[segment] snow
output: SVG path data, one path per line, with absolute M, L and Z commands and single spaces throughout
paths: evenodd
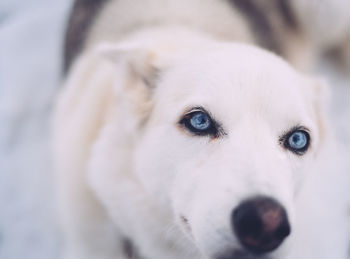
M 32 0 L 28 1 L 14 0 L 1 0 L 0 5 L 0 181 L 0 259 L 58 259 L 61 242 L 58 233 L 58 228 L 55 216 L 55 206 L 53 200 L 53 192 L 52 173 L 49 155 L 49 119 L 54 95 L 59 88 L 60 80 L 60 69 L 62 37 L 71 0 Z M 319 67 L 319 74 L 328 77 L 333 90 L 332 105 L 332 120 L 336 128 L 337 137 L 342 146 L 344 156 L 350 155 L 350 79 L 346 77 L 324 63 Z M 348 163 L 347 168 L 350 169 L 350 162 L 347 158 L 343 163 Z
M 49 114 L 54 94 L 58 87 L 60 75 L 61 44 L 63 31 L 69 4 L 68 0 L 53 1 L 41 0 L 22 1 L 18 0 L 1 0 L 0 5 L 0 170 L 0 259 L 7 259 L 51 259 L 58 258 L 60 241 L 57 234 L 57 227 L 54 210 L 52 177 L 48 152 L 49 148 L 48 139 Z

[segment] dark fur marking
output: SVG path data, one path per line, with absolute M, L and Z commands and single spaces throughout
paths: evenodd
M 283 55 L 286 47 L 284 41 L 288 38 L 287 35 L 293 33 L 298 33 L 300 32 L 298 23 L 294 13 L 290 5 L 290 0 L 228 0 L 234 7 L 244 15 L 251 28 L 255 35 L 254 35 L 259 45 L 278 54 Z
M 297 30 L 299 26 L 297 20 L 293 11 L 290 5 L 290 0 L 276 0 L 277 2 L 277 6 L 280 12 L 282 18 L 286 26 L 293 30 Z
M 232 5 L 245 15 L 253 31 L 256 35 L 256 37 L 260 45 L 267 49 L 271 50 L 279 54 L 282 52 L 281 47 L 277 39 L 275 38 L 273 28 L 270 22 L 266 13 L 264 13 L 257 3 L 257 0 L 228 0 Z M 272 1 L 268 0 L 266 1 Z
M 64 72 L 67 72 L 71 64 L 75 58 L 79 53 L 83 47 L 89 30 L 95 18 L 103 6 L 108 0 L 75 0 L 70 16 L 67 27 L 65 39 L 64 54 Z

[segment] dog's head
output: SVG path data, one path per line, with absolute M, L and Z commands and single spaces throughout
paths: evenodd
M 119 80 L 115 87 L 119 92 L 122 87 L 133 115 L 138 118 L 132 162 L 134 174 L 148 194 L 164 209 L 172 213 L 175 222 L 207 258 L 260 258 L 284 251 L 286 246 L 283 241 L 292 233 L 297 212 L 295 208 L 299 188 L 310 172 L 326 134 L 323 111 L 324 87 L 317 82 L 299 74 L 280 58 L 257 48 L 238 44 L 221 43 L 184 52 L 178 52 L 172 49 L 138 50 L 111 47 L 105 52 L 118 59 L 118 72 L 122 71 L 123 82 Z

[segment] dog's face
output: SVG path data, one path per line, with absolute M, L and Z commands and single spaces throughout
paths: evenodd
M 320 103 L 322 92 L 322 88 L 315 82 L 302 76 L 277 57 L 256 48 L 231 44 L 224 44 L 213 49 L 184 55 L 175 59 L 164 69 L 160 68 L 154 81 L 145 81 L 151 89 L 146 98 L 152 107 L 142 120 L 133 157 L 133 171 L 146 190 L 162 207 L 172 213 L 174 220 L 207 258 L 262 258 L 285 250 L 283 242 L 293 231 L 296 216 L 295 201 L 302 182 L 310 173 L 308 169 L 315 159 L 325 134 Z

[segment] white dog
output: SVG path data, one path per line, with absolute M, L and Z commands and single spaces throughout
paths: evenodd
M 309 207 L 316 202 L 311 193 L 303 190 L 327 165 L 324 155 L 332 143 L 324 110 L 327 89 L 321 83 L 298 73 L 282 59 L 264 50 L 245 44 L 224 42 L 215 32 L 209 33 L 195 27 L 170 24 L 162 26 L 136 26 L 129 17 L 120 17 L 126 20 L 106 45 L 93 37 L 71 69 L 57 105 L 54 124 L 55 161 L 57 173 L 58 196 L 66 246 L 65 259 L 119 259 L 136 258 L 159 259 L 252 259 L 295 259 L 346 258 L 345 236 L 324 232 L 328 226 L 309 226 L 310 222 L 324 222 L 318 210 Z M 312 230 L 321 235 L 332 234 L 331 240 L 325 237 L 326 242 L 309 239 Z M 249 43 L 249 37 L 242 29 L 232 32 Z M 118 1 L 121 7 L 129 1 Z M 343 227 L 342 222 L 337 222 L 337 228 Z M 175 14 L 169 11 L 167 19 Z M 339 211 L 334 206 L 333 210 L 336 215 Z

